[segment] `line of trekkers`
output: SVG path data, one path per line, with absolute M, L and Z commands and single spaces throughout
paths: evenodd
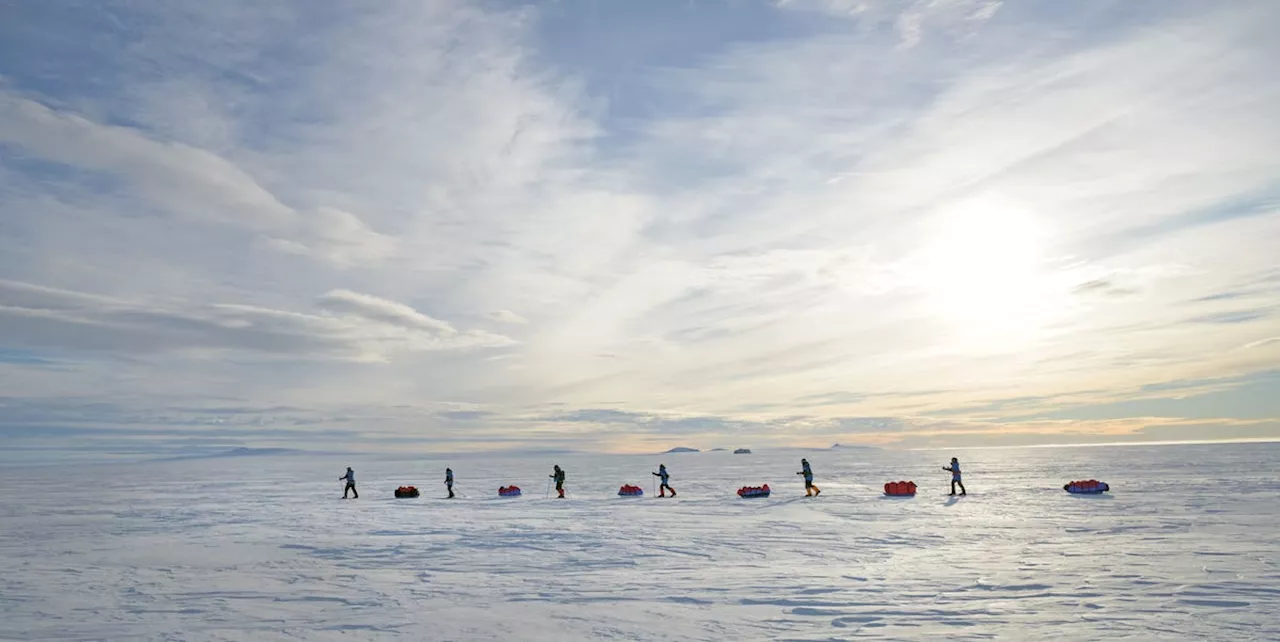
M 814 483 L 814 474 L 808 460 L 801 458 L 802 471 L 795 473 L 803 477 L 807 497 L 817 497 L 822 491 Z M 942 468 L 952 474 L 950 494 L 954 496 L 958 487 L 963 497 L 966 493 L 958 460 L 953 457 L 949 465 Z M 885 485 L 885 494 L 893 496 L 914 496 L 916 489 L 915 482 L 890 482 Z M 548 481 L 548 496 L 550 491 L 550 485 L 553 481 L 558 498 L 565 498 L 566 473 L 559 465 L 555 465 Z M 664 464 L 660 464 L 659 469 L 651 474 L 660 479 L 660 497 L 677 496 L 676 490 L 670 484 L 670 476 Z M 343 499 L 347 498 L 349 491 L 355 499 L 359 497 L 355 484 L 355 474 L 352 468 L 348 467 L 345 474 L 338 479 L 345 482 Z M 768 497 L 771 491 L 767 484 L 757 487 L 746 486 L 738 490 L 739 497 Z M 522 495 L 520 487 L 512 485 L 499 488 L 499 497 L 517 497 Z M 454 476 L 451 468 L 446 468 L 444 482 L 450 499 L 454 498 Z M 643 496 L 643 488 L 624 484 L 618 494 L 624 496 Z M 418 497 L 418 490 L 412 486 L 401 486 L 396 491 L 396 497 Z

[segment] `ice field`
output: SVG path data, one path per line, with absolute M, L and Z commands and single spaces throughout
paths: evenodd
M 725 452 L 644 456 L 541 456 L 520 458 L 389 459 L 300 455 L 228 457 L 123 465 L 5 468 L 0 477 L 0 638 L 24 640 L 581 640 L 844 640 L 848 639 L 1277 640 L 1280 632 L 1280 443 L 894 452 L 865 450 Z M 947 498 L 948 475 L 939 469 L 953 454 L 961 458 L 970 497 Z M 1108 481 L 1114 492 L 1104 496 L 1068 496 L 1061 484 L 1080 477 Z M 661 500 L 651 496 L 653 469 L 666 462 L 680 498 Z M 553 462 L 567 469 L 569 500 L 543 499 Z M 913 478 L 923 490 L 913 499 L 882 498 L 884 481 Z M 805 500 L 798 472 L 802 455 L 812 462 L 823 495 Z M 339 477 L 347 464 L 356 468 L 361 498 L 343 502 Z M 738 499 L 733 490 L 767 481 L 776 491 L 769 499 Z M 461 498 L 442 501 L 445 464 L 454 469 Z M 392 490 L 411 483 L 425 491 L 419 500 L 393 500 Z M 495 488 L 513 482 L 525 490 L 521 499 L 498 499 Z M 644 498 L 618 498 L 616 489 L 625 482 L 644 486 Z

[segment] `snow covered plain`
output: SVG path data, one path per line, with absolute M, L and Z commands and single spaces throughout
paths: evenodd
M 149 640 L 399 639 L 410 640 L 843 640 L 847 639 L 1280 640 L 1280 443 L 903 452 L 853 450 L 483 459 L 340 459 L 302 455 L 199 459 L 130 465 L 6 468 L 0 481 L 0 639 Z M 962 461 L 970 497 L 950 499 L 942 466 L 955 453 Z M 1060 485 L 1079 477 L 1108 481 L 1115 492 L 1095 497 L 1067 495 Z M 651 473 L 661 461 L 669 466 L 679 499 L 651 498 Z M 543 499 L 552 463 L 567 469 L 569 500 Z M 805 500 L 797 471 L 801 455 L 812 461 L 823 496 Z M 915 499 L 884 499 L 883 482 L 913 478 L 923 489 Z M 361 499 L 343 502 L 338 477 L 349 464 L 357 470 Z M 776 490 L 770 499 L 740 500 L 734 489 L 767 482 Z M 461 498 L 445 502 L 441 483 L 446 462 L 455 469 Z M 392 489 L 414 483 L 425 492 L 419 500 L 394 500 Z M 524 499 L 498 499 L 495 488 L 513 482 L 525 489 Z M 614 494 L 623 482 L 644 486 L 645 498 L 619 498 Z

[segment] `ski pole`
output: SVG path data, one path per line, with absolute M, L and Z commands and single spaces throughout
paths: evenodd
M 550 478 L 547 483 L 546 490 L 544 494 L 544 499 L 549 498 L 549 494 L 551 481 Z

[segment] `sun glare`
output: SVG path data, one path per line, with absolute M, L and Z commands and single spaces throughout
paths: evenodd
M 991 201 L 974 201 L 946 210 L 934 220 L 929 238 L 918 254 L 918 284 L 927 295 L 929 311 L 950 322 L 958 333 L 968 336 L 1000 335 L 1004 339 L 1033 335 L 1061 305 L 1060 296 L 1047 271 L 1047 231 L 1043 223 L 1022 209 Z

